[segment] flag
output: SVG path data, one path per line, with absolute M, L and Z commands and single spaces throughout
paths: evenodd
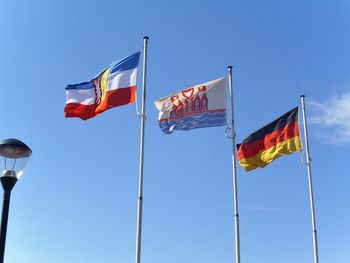
M 226 77 L 215 80 L 186 89 L 163 98 L 156 101 L 155 105 L 159 112 L 158 122 L 161 129 L 165 134 L 171 133 L 175 130 L 185 130 L 185 131 L 197 128 L 201 128 L 226 125 Z
M 243 140 L 242 144 L 238 145 L 237 157 L 240 165 L 245 171 L 249 171 L 259 167 L 263 168 L 268 164 L 281 156 L 303 150 L 302 149 L 298 121 L 298 107 L 294 108 L 274 121 L 253 133 Z
M 66 105 L 64 111 L 65 117 L 78 117 L 84 120 L 91 118 L 111 108 L 132 103 L 134 103 L 136 98 L 136 89 L 137 69 L 140 55 L 140 51 L 118 62 L 114 63 L 107 68 L 90 81 L 78 84 L 67 85 L 66 90 Z

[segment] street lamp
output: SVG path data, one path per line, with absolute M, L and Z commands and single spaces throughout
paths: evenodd
M 1 221 L 0 238 L 0 263 L 4 263 L 4 257 L 8 217 L 10 201 L 11 191 L 16 183 L 23 173 L 23 170 L 29 159 L 32 153 L 31 149 L 24 143 L 19 140 L 15 139 L 8 139 L 0 141 L 0 166 L 2 173 L 0 180 L 4 191 L 2 213 Z

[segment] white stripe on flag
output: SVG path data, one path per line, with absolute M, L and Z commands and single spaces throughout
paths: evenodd
M 66 103 L 77 103 L 85 105 L 90 105 L 95 103 L 96 94 L 95 93 L 94 89 L 68 89 L 70 90 L 66 90 Z
M 132 86 L 136 86 L 137 74 L 137 68 L 134 68 L 134 69 L 113 73 L 109 75 L 108 80 L 107 91 L 122 88 L 127 88 Z

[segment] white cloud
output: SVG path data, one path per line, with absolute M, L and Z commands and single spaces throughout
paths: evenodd
M 337 144 L 346 143 L 350 143 L 350 92 L 342 95 L 334 96 L 323 102 L 318 102 L 312 99 L 309 103 L 311 109 L 310 124 L 314 124 L 322 128 L 317 130 L 317 136 L 323 139 L 327 139 L 328 142 Z

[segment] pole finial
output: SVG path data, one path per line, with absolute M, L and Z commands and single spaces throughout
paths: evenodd
M 300 97 L 305 98 L 305 95 L 301 95 Z
M 148 40 L 150 38 L 148 36 L 144 36 L 144 38 L 142 39 Z
M 232 69 L 233 68 L 231 64 L 230 66 L 229 64 L 228 69 Z

